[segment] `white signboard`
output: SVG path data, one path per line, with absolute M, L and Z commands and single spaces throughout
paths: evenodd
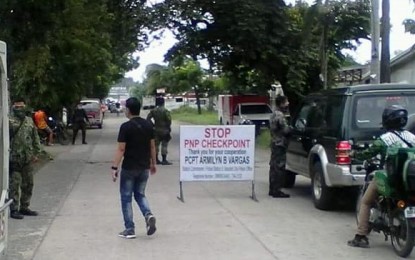
M 255 125 L 234 125 L 220 126 L 216 125 L 202 126 L 193 126 L 180 126 L 180 181 L 245 181 L 254 179 L 255 129 Z

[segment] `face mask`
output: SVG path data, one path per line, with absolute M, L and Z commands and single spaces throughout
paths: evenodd
M 24 119 L 26 115 L 26 111 L 24 109 L 18 108 L 20 109 L 14 108 L 13 109 L 13 113 L 16 117 L 20 119 Z

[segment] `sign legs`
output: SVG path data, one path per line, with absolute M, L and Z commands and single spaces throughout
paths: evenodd
M 251 199 L 252 199 L 257 202 L 259 202 L 256 196 L 255 191 L 255 183 L 253 179 L 252 184 L 252 192 Z
M 180 186 L 180 197 L 177 197 L 177 199 L 178 199 L 182 202 L 184 203 L 183 189 L 182 185 L 182 181 L 181 180 L 179 184 Z

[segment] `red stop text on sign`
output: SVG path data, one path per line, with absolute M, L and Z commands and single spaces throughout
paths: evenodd
M 231 132 L 231 129 L 229 128 L 219 128 L 213 127 L 211 128 L 206 128 L 205 131 L 204 137 L 207 138 L 223 138 L 227 139 Z

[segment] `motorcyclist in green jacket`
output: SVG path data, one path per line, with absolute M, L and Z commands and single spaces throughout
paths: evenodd
M 379 155 L 381 156 L 381 163 L 384 162 L 388 148 L 393 147 L 415 147 L 415 136 L 410 132 L 403 129 L 407 123 L 408 119 L 408 113 L 406 109 L 398 105 L 395 105 L 385 108 L 382 117 L 382 126 L 387 131 L 373 142 L 372 146 L 365 150 L 358 152 L 352 153 L 352 156 L 359 160 L 366 160 Z M 362 199 L 358 218 L 359 220 L 357 232 L 354 238 L 348 242 L 348 246 L 368 248 L 369 246 L 369 241 L 367 237 L 368 233 L 369 225 L 370 209 L 378 196 L 376 183 L 372 181 L 369 185 Z

